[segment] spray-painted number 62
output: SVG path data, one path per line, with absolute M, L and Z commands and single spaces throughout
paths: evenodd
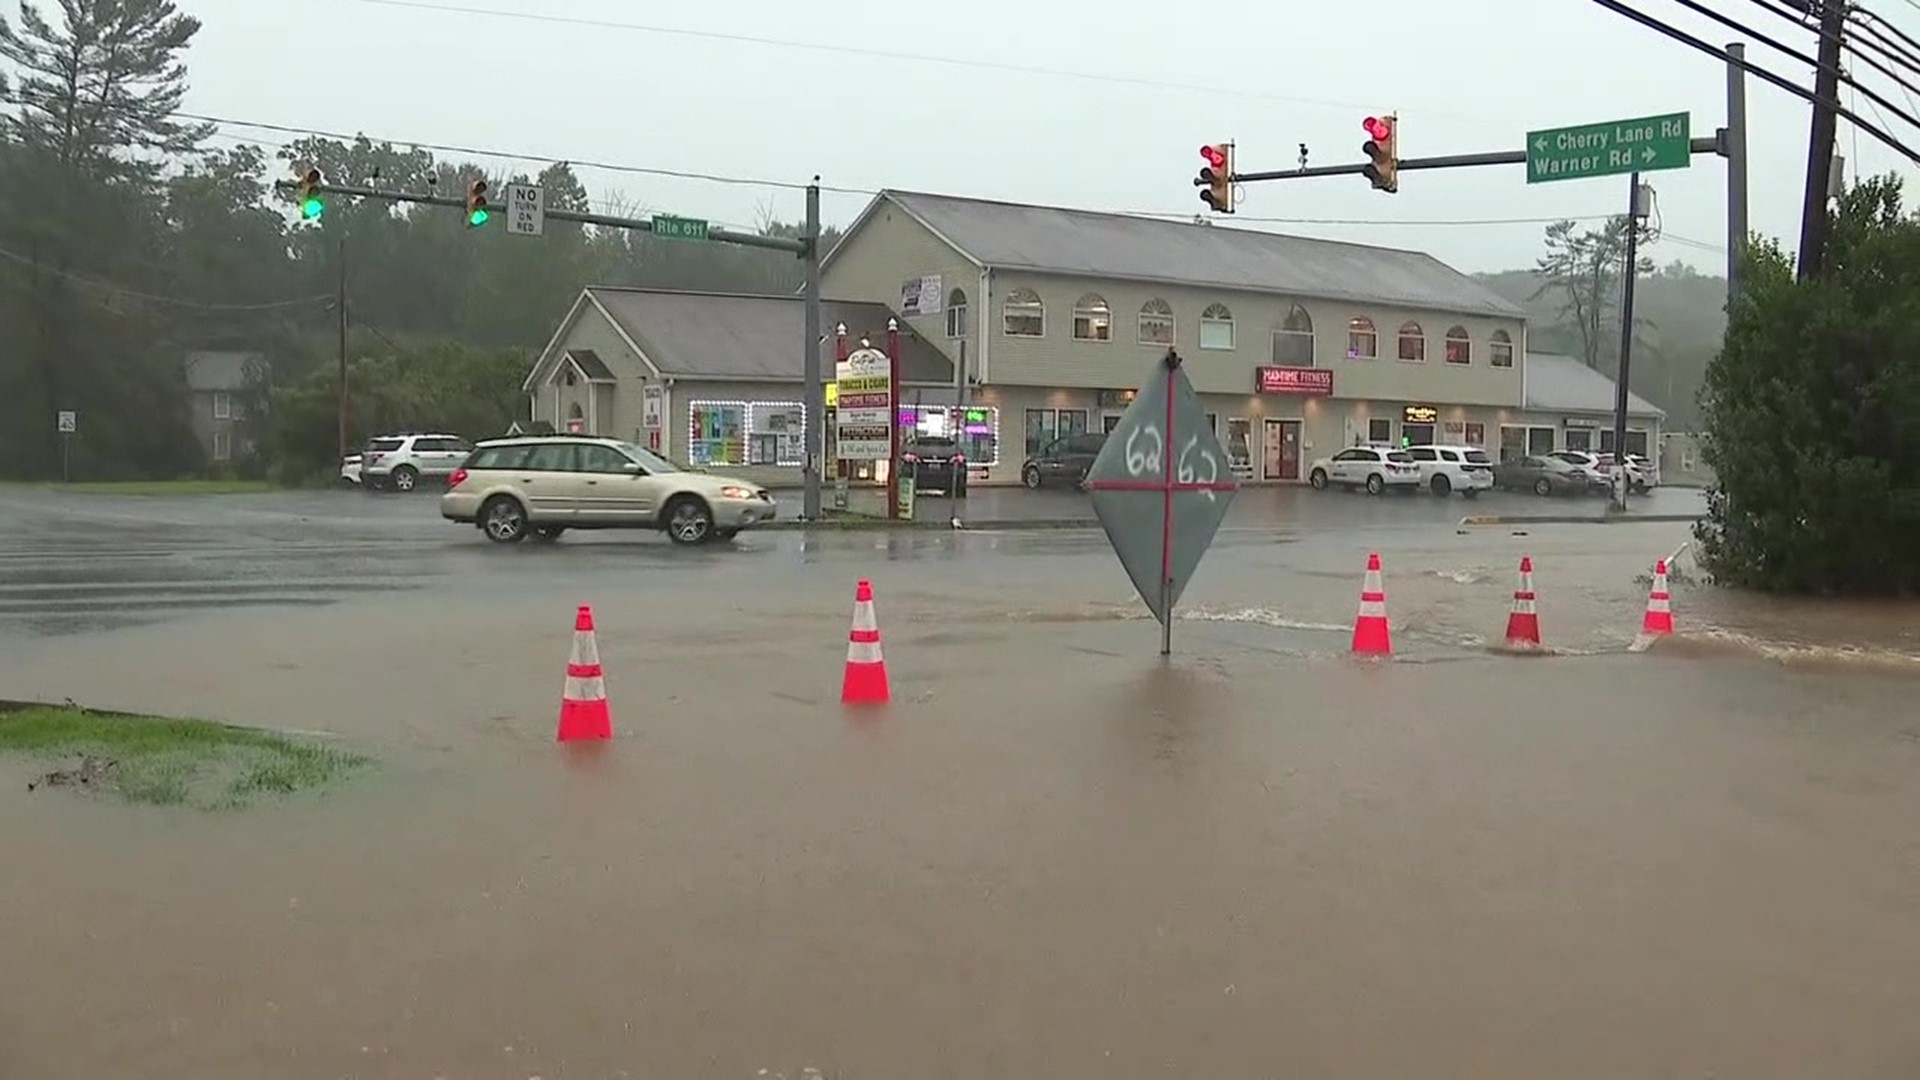
M 1182 450 L 1178 464 L 1178 481 L 1183 484 L 1212 484 L 1219 481 L 1219 462 L 1210 449 L 1200 449 L 1198 435 L 1191 437 Z M 1202 488 L 1199 493 L 1212 502 L 1217 498 L 1213 490 Z
M 1124 447 L 1126 468 L 1131 476 L 1138 477 L 1157 474 L 1161 471 L 1164 441 L 1158 429 L 1150 425 L 1141 425 L 1128 434 Z

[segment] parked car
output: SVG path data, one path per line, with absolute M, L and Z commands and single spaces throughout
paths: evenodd
M 1407 491 L 1417 490 L 1423 483 L 1420 465 L 1404 450 L 1378 446 L 1360 446 L 1343 450 L 1329 457 L 1313 461 L 1309 471 L 1309 482 L 1316 490 L 1324 490 L 1330 486 L 1340 486 L 1349 490 L 1364 486 L 1370 494 L 1379 495 L 1389 488 Z
M 423 479 L 437 480 L 445 478 L 461 467 L 475 448 L 475 444 L 455 434 L 408 432 L 387 434 L 370 439 L 361 455 L 361 483 L 368 490 L 415 491 Z
M 362 455 L 358 453 L 349 454 L 342 458 L 339 476 L 339 482 L 344 485 L 351 486 L 359 486 L 362 481 Z
M 1637 481 L 1640 493 L 1645 493 L 1659 485 L 1658 467 L 1655 463 L 1642 455 L 1627 454 L 1626 463 L 1630 481 Z
M 916 492 L 938 490 L 953 498 L 965 498 L 967 482 L 967 461 L 956 439 L 949 437 L 919 436 L 908 441 L 902 448 L 902 467 L 913 475 Z
M 1419 464 L 1422 481 L 1434 495 L 1445 497 L 1457 489 L 1467 498 L 1476 498 L 1480 491 L 1492 489 L 1493 483 L 1493 463 L 1484 450 L 1472 446 L 1434 444 L 1408 447 L 1405 452 Z
M 1610 492 L 1614 458 L 1611 453 L 1595 453 L 1579 451 L 1561 451 L 1550 455 L 1570 463 L 1589 473 L 1594 479 L 1594 489 L 1603 492 Z M 1652 485 L 1643 460 L 1634 455 L 1628 455 L 1624 465 L 1629 493 L 1639 494 L 1648 491 Z
M 1106 439 L 1104 434 L 1078 433 L 1057 438 L 1043 447 L 1038 454 L 1027 459 L 1022 468 L 1022 482 L 1027 488 L 1036 490 L 1048 484 L 1068 482 L 1078 486 L 1083 484 Z
M 1504 490 L 1530 490 L 1543 497 L 1559 494 L 1582 494 L 1591 489 L 1591 478 L 1584 470 L 1558 457 L 1529 455 L 1518 459 L 1501 463 L 1495 466 L 1495 485 Z
M 552 541 L 569 529 L 661 529 L 677 544 L 689 545 L 734 538 L 741 530 L 773 520 L 778 508 L 768 491 L 759 485 L 713 473 L 695 472 L 632 443 L 595 436 L 555 434 L 483 441 L 449 477 L 440 507 L 444 519 L 477 526 L 495 543 L 514 544 L 530 536 Z

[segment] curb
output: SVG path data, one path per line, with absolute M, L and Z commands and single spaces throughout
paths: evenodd
M 1091 518 L 982 519 L 962 520 L 957 524 L 950 520 L 925 520 L 897 521 L 880 518 L 830 518 L 817 521 L 777 520 L 756 526 L 753 531 L 944 531 L 955 532 L 978 531 L 1031 531 L 1099 528 L 1099 520 Z
M 1458 522 L 1459 526 L 1479 526 L 1529 524 L 1578 524 L 1599 525 L 1696 522 L 1702 519 L 1704 514 L 1621 514 L 1597 517 L 1562 515 L 1489 515 L 1464 517 Z

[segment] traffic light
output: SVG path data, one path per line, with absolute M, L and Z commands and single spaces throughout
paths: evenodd
M 321 172 L 316 168 L 309 167 L 299 178 L 296 199 L 302 220 L 317 220 L 324 211 L 324 203 L 317 190 L 321 183 Z
M 484 180 L 475 180 L 468 186 L 466 198 L 466 220 L 469 228 L 477 228 L 486 224 L 490 217 L 486 195 L 488 186 Z
M 1362 172 L 1370 181 L 1374 189 L 1397 194 L 1398 186 L 1397 117 L 1389 115 L 1382 117 L 1367 117 L 1362 124 L 1370 139 L 1361 148 L 1371 161 Z
M 1234 214 L 1232 185 L 1233 181 L 1233 143 L 1203 145 L 1199 152 L 1208 164 L 1199 171 L 1198 180 L 1204 187 L 1200 194 L 1201 199 L 1217 213 Z

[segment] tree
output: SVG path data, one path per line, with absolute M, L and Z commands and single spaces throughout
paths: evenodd
M 1542 281 L 1533 298 L 1550 295 L 1558 301 L 1556 315 L 1561 323 L 1571 328 L 1580 358 L 1590 369 L 1616 371 L 1617 357 L 1610 357 L 1609 343 L 1617 345 L 1621 278 L 1627 235 L 1627 219 L 1623 214 L 1585 232 L 1575 232 L 1576 222 L 1566 219 L 1548 226 L 1544 234 L 1547 251 L 1535 265 Z M 1639 258 L 1637 272 L 1644 275 L 1653 272 L 1651 259 Z
M 1902 211 L 1900 181 L 1890 176 L 1860 184 L 1842 196 L 1835 211 L 1827 273 L 1809 282 L 1796 282 L 1792 260 L 1775 241 L 1751 243 L 1742 255 L 1741 291 L 1730 313 L 1724 348 L 1708 369 L 1701 404 L 1707 425 L 1703 456 L 1716 473 L 1707 518 L 1695 528 L 1706 569 L 1723 584 L 1780 592 L 1911 594 L 1920 584 L 1920 327 L 1920 221 Z

